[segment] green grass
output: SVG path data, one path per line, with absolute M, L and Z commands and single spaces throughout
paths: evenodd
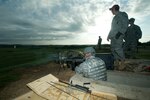
M 15 48 L 17 49 L 11 48 L 0 48 L 0 72 L 3 69 L 7 69 L 7 67 L 9 67 L 21 65 L 31 63 L 41 59 L 45 58 L 49 52 L 49 50 L 45 48 L 31 48 L 22 47 L 18 48 Z
M 20 67 L 30 66 L 30 67 L 37 64 L 39 62 L 40 64 L 40 61 L 38 60 L 44 59 L 47 55 L 48 51 L 44 48 L 28 48 L 24 47 L 14 48 L 16 49 L 12 48 L 8 48 L 8 47 L 6 48 L 0 48 L 0 87 L 2 87 L 13 81 L 15 81 L 19 79 L 21 75 L 21 73 L 16 73 L 15 74 L 14 69 L 16 69 Z
M 26 49 L 18 48 L 19 49 L 4 48 L 5 49 L 0 49 L 0 56 L 1 54 L 0 58 L 1 62 L 0 63 L 0 68 L 12 66 L 21 64 L 26 63 L 32 61 L 34 61 L 36 58 L 34 53 L 32 53 L 34 52 Z

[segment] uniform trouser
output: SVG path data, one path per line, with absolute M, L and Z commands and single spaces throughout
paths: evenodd
M 135 40 L 131 40 L 133 41 L 129 40 L 129 42 L 127 39 L 124 46 L 124 49 L 126 56 L 129 56 L 129 58 L 134 58 L 137 50 L 137 41 Z
M 121 60 L 121 61 L 125 60 L 125 58 L 123 50 L 123 36 L 121 36 L 117 39 L 113 38 L 111 38 L 111 50 L 115 60 Z

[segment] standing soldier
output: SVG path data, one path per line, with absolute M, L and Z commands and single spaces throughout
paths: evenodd
M 114 15 L 115 15 L 113 18 L 111 26 L 111 29 L 108 35 L 107 39 L 108 41 L 111 40 L 111 50 L 115 60 L 114 65 L 115 69 L 122 70 L 124 69 L 124 63 L 125 59 L 123 49 L 123 38 L 126 31 L 128 27 L 128 17 L 127 13 L 119 11 L 119 7 L 120 9 L 119 5 L 113 5 L 115 6 L 111 6 L 113 7 L 109 9 L 112 13 Z
M 99 36 L 98 43 L 98 49 L 101 49 L 101 44 L 102 40 L 101 36 Z
M 130 18 L 129 21 L 129 25 L 130 25 L 127 30 L 125 36 L 124 40 L 125 38 L 125 44 L 124 48 L 125 52 L 127 58 L 135 58 L 135 53 L 136 53 L 139 40 L 140 38 L 141 40 L 142 34 L 141 28 L 137 25 L 134 24 L 135 19 L 134 18 Z

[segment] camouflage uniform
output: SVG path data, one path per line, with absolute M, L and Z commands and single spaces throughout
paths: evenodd
M 78 66 L 80 67 L 76 67 L 75 70 L 76 72 L 83 75 L 84 77 L 96 80 L 105 80 L 103 81 L 107 80 L 107 79 L 106 67 L 104 61 L 99 58 L 95 57 L 96 56 L 91 56 L 91 57 L 87 59 L 82 63 Z
M 128 27 L 128 16 L 125 12 L 121 12 L 119 11 L 114 17 L 112 21 L 111 28 L 110 33 L 109 31 L 108 39 L 112 40 L 111 41 L 111 49 L 112 53 L 114 56 L 115 60 L 123 60 L 125 59 L 122 45 L 123 45 L 123 38 L 126 31 Z M 116 40 L 116 36 L 119 31 L 121 34 L 119 38 L 117 39 Z
M 135 54 L 137 49 L 138 41 L 142 36 L 142 32 L 139 26 L 138 26 L 134 24 L 130 26 L 129 26 L 125 35 L 125 43 L 124 47 L 126 54 L 129 58 L 135 58 Z

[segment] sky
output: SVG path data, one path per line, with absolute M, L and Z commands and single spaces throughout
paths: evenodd
M 97 44 L 99 35 L 102 37 L 102 44 L 111 44 L 107 40 L 108 33 L 109 33 L 113 16 L 109 9 L 112 5 L 116 4 L 120 5 L 120 11 L 124 11 L 128 14 L 129 18 L 134 17 L 135 19 L 135 24 L 140 26 L 143 33 L 142 38 L 139 42 L 146 42 L 150 41 L 150 5 L 150 0 L 0 0 L 0 44 L 21 44 L 44 45 L 76 45 L 93 44 Z

